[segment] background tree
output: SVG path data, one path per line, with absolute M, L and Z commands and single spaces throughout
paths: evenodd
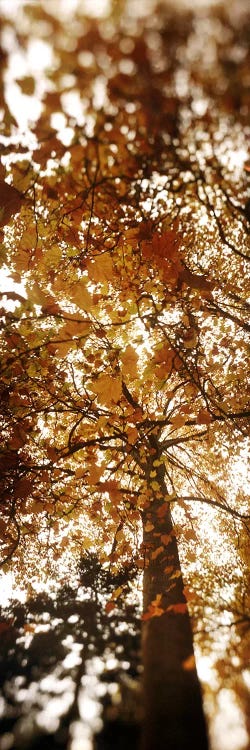
M 169 4 L 154 5 L 148 15 L 131 10 L 131 3 L 116 4 L 110 16 L 92 20 L 77 7 L 70 21 L 57 13 L 57 3 L 50 8 L 24 4 L 15 23 L 5 10 L 5 54 L 11 42 L 21 48 L 26 62 L 26 74 L 15 82 L 25 96 L 35 93 L 41 109 L 23 135 L 9 118 L 9 104 L 4 110 L 1 195 L 2 255 L 14 281 L 24 283 L 25 291 L 7 293 L 13 309 L 3 304 L 2 371 L 3 481 L 3 565 L 14 564 L 18 579 L 23 576 L 29 555 L 29 571 L 41 576 L 37 550 L 47 560 L 44 575 L 62 576 L 66 558 L 89 549 L 113 569 L 130 569 L 131 560 L 143 574 L 144 687 L 146 710 L 144 747 L 187 748 L 192 727 L 193 747 L 207 747 L 186 597 L 191 598 L 184 584 L 180 556 L 193 583 L 198 580 L 199 565 L 209 568 L 208 544 L 192 570 L 195 535 L 205 536 L 204 508 L 226 554 L 235 526 L 239 535 L 248 517 L 246 497 L 233 478 L 245 456 L 247 405 L 247 246 L 249 219 L 247 185 L 247 10 L 244 4 L 193 14 L 174 11 Z M 27 67 L 34 39 L 46 53 L 40 81 Z M 110 615 L 122 591 L 107 604 Z M 6 53 L 2 61 L 10 78 Z
M 45 744 L 49 749 L 66 747 L 76 733 L 76 723 L 85 718 L 85 742 L 95 732 L 95 747 L 126 747 L 129 742 L 133 747 L 137 746 L 141 713 L 141 707 L 135 700 L 138 690 L 139 668 L 139 626 L 138 607 L 121 600 L 117 610 L 110 615 L 105 610 L 105 604 L 115 589 L 127 582 L 122 573 L 114 575 L 102 568 L 94 554 L 82 559 L 70 584 L 66 583 L 49 595 L 44 592 L 30 598 L 24 603 L 15 600 L 2 614 L 1 631 L 2 638 L 1 657 L 1 687 L 4 704 L 4 712 L 0 723 L 2 736 L 13 734 L 12 746 L 40 748 Z M 106 717 L 105 730 L 99 731 L 102 711 Z M 98 697 L 95 690 L 99 679 L 101 686 Z M 92 715 L 88 716 L 88 701 L 92 706 Z M 50 708 L 49 715 L 46 708 L 49 704 Z

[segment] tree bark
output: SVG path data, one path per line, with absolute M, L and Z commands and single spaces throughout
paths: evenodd
M 183 580 L 176 538 L 166 495 L 153 499 L 145 513 L 143 519 L 144 533 L 145 561 L 143 600 L 144 617 L 142 639 L 142 651 L 144 671 L 144 681 L 143 686 L 145 714 L 142 733 L 141 750 L 204 750 L 208 750 L 207 734 L 203 710 L 201 690 L 196 669 L 191 624 L 183 588 Z M 163 490 L 164 480 L 159 478 Z

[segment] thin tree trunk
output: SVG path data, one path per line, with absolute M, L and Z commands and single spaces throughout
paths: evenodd
M 176 538 L 174 532 L 169 507 L 163 494 L 164 483 L 161 477 L 162 498 L 153 499 L 144 515 L 144 540 L 146 565 L 144 575 L 144 619 L 142 639 L 142 650 L 144 670 L 144 698 L 145 716 L 142 735 L 141 750 L 198 750 L 208 750 L 208 741 L 202 703 L 201 691 L 195 663 L 192 632 L 189 615 L 183 590 L 183 580 Z

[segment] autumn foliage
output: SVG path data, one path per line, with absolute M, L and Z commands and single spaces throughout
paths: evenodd
M 113 4 L 110 17 L 92 19 L 77 8 L 69 23 L 48 5 L 24 3 L 19 10 L 19 26 L 7 11 L 3 19 L 28 61 L 29 45 L 37 41 L 50 49 L 50 64 L 14 80 L 23 97 L 37 97 L 40 112 L 21 126 L 4 90 L 1 106 L 3 110 L 0 197 L 1 254 L 5 286 L 1 293 L 2 338 L 1 343 L 1 554 L 4 573 L 13 567 L 18 580 L 41 575 L 41 559 L 47 576 L 59 576 L 67 559 L 90 551 L 115 571 L 133 565 L 140 572 L 145 571 L 143 621 L 188 618 L 187 597 L 195 608 L 195 546 L 199 548 L 196 576 L 209 555 L 205 517 L 207 512 L 214 545 L 234 546 L 232 528 L 240 534 L 250 516 L 243 484 L 239 479 L 245 457 L 249 411 L 247 384 L 249 317 L 248 285 L 249 213 L 249 174 L 247 148 L 247 57 L 244 7 L 235 32 L 226 8 L 209 13 L 207 33 L 215 51 L 208 73 L 201 43 L 202 17 L 175 11 L 165 2 L 148 14 L 129 15 L 129 3 Z M 243 51 L 232 77 L 228 68 L 234 33 Z M 113 612 L 124 588 L 117 587 L 106 604 L 106 614 Z M 192 674 L 195 657 L 187 650 L 181 658 L 185 674 Z M 3 86 L 11 50 L 6 45 L 2 57 Z M 192 588 L 184 587 L 179 555 Z M 246 576 L 239 546 L 234 553 Z M 197 41 L 196 54 L 192 45 L 193 33 Z M 156 571 L 161 571 L 161 590 Z

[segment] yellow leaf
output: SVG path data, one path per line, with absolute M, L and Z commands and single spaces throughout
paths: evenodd
M 185 529 L 185 538 L 186 540 L 197 541 L 197 537 L 195 531 L 191 529 L 187 529 L 186 531 Z
M 72 320 L 69 318 L 61 328 L 60 331 L 60 338 L 64 339 L 65 338 L 72 338 L 76 336 L 79 338 L 84 337 L 92 330 L 91 326 L 89 322 L 85 320 Z
M 92 260 L 88 260 L 86 265 L 88 273 L 90 279 L 96 282 L 105 282 L 111 280 L 114 272 L 112 259 L 109 254 L 105 253 L 97 256 Z
M 121 531 L 119 531 L 115 534 L 115 538 L 117 542 L 123 541 L 124 539 L 124 533 L 121 529 Z
M 115 590 L 112 595 L 112 599 L 115 600 L 122 594 L 123 590 L 124 589 L 120 586 L 116 589 Z
M 86 311 L 90 311 L 93 306 L 93 302 L 92 297 L 87 288 L 85 280 L 81 280 L 75 284 L 75 285 L 71 290 L 71 299 L 77 306 Z
M 37 244 L 37 234 L 35 226 L 29 228 L 29 229 L 24 231 L 21 237 L 19 247 L 23 250 L 27 251 L 34 250 Z
M 82 549 L 86 549 L 85 550 L 89 549 L 92 545 L 92 540 L 88 537 L 81 537 L 81 541 Z M 66 540 L 67 542 L 67 537 Z
M 154 481 L 151 482 L 151 487 L 153 491 L 158 492 L 156 491 L 160 490 L 160 486 L 158 482 Z

